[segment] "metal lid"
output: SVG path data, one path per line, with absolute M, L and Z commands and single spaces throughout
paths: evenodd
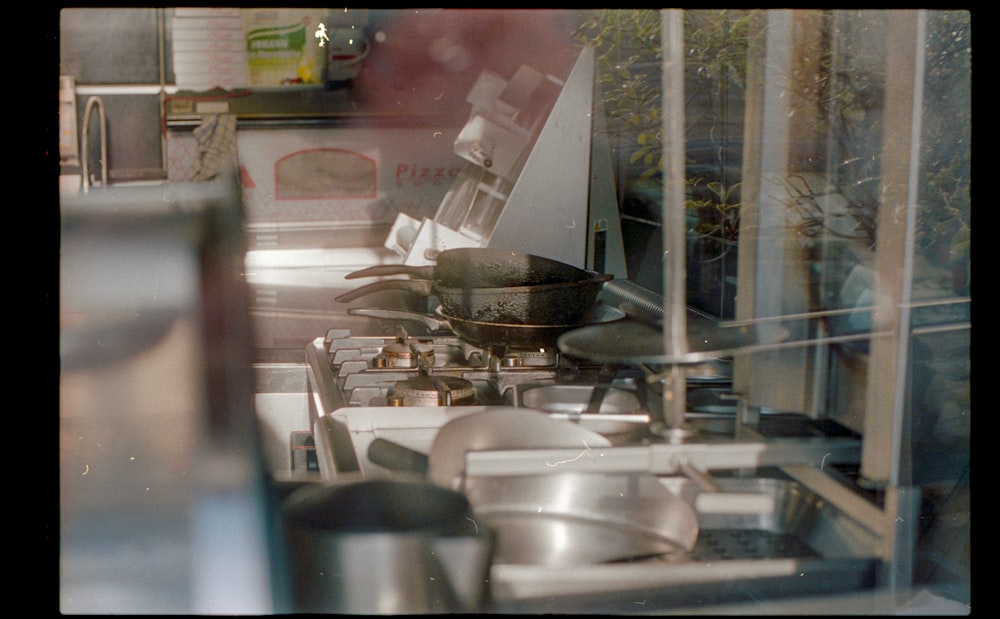
M 676 353 L 666 351 L 662 328 L 638 322 L 620 322 L 589 326 L 567 332 L 558 338 L 559 351 L 574 357 L 601 363 L 629 363 L 680 364 L 697 363 L 743 351 L 765 349 L 788 338 L 790 332 L 781 325 L 769 324 L 723 326 L 707 321 L 690 322 L 687 331 L 687 349 Z

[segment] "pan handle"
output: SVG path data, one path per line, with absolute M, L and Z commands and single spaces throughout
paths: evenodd
M 373 463 L 395 471 L 411 472 L 423 475 L 427 475 L 429 459 L 427 455 L 394 442 L 377 436 L 369 445 L 367 453 L 368 459 Z
M 434 265 L 418 266 L 394 264 L 388 264 L 384 265 L 376 265 L 350 273 L 344 276 L 345 279 L 357 279 L 367 277 L 391 275 L 410 275 L 420 279 L 426 279 L 430 280 L 434 279 Z
M 403 310 L 374 308 L 348 308 L 348 314 L 382 319 L 397 320 L 409 319 L 419 322 L 426 326 L 428 330 L 432 332 L 447 331 L 452 332 L 450 324 L 446 320 L 438 319 L 433 316 L 425 314 Z
M 382 291 L 397 290 L 413 292 L 427 297 L 433 293 L 434 283 L 429 280 L 408 280 L 394 279 L 375 282 L 361 286 L 338 296 L 335 300 L 342 303 L 348 303 L 357 299 L 363 296 Z

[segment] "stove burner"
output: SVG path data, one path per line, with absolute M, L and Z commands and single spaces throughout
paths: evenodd
M 328 366 L 317 370 L 317 379 L 327 383 L 330 393 L 342 407 L 428 407 L 465 405 L 517 405 L 520 389 L 562 382 L 593 383 L 600 368 L 561 354 L 557 348 L 520 348 L 497 345 L 478 347 L 451 335 L 426 335 L 411 337 L 400 327 L 394 336 L 382 335 L 353 336 L 347 329 L 330 329 L 321 344 Z M 640 380 L 644 375 L 636 369 L 635 376 L 619 373 L 620 380 Z
M 558 350 L 554 349 L 525 350 L 509 349 L 503 352 L 503 356 L 498 358 L 498 369 L 502 368 L 539 367 L 553 367 L 557 365 L 558 361 Z
M 471 381 L 457 377 L 449 376 L 423 375 L 416 377 L 396 382 L 387 400 L 387 404 L 391 406 L 448 406 L 473 404 L 475 400 L 475 387 Z
M 427 345 L 423 345 L 410 341 L 404 336 L 399 336 L 396 341 L 383 347 L 380 353 L 372 358 L 372 367 L 377 368 L 387 368 L 401 369 L 433 367 L 435 361 L 435 356 L 433 348 Z

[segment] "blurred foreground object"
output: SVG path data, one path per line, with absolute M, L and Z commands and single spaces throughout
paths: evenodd
M 571 40 L 573 11 L 554 9 L 503 10 L 499 9 L 415 9 L 395 11 L 383 30 L 375 33 L 375 46 L 363 65 L 355 83 L 358 94 L 375 114 L 391 114 L 403 111 L 415 114 L 442 114 L 452 110 L 463 117 L 467 114 L 465 96 L 484 68 L 501 75 L 513 75 L 521 65 L 528 65 L 542 72 L 565 78 L 578 52 Z
M 252 341 L 242 274 L 245 249 L 242 206 L 235 172 L 229 172 L 208 183 L 115 188 L 78 196 L 63 195 L 60 278 L 60 610 L 65 613 L 261 613 L 273 611 L 265 504 L 253 404 Z

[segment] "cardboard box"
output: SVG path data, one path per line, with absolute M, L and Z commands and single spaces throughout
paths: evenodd
M 172 21 L 173 54 L 175 83 L 179 89 L 206 90 L 216 87 L 233 88 L 245 88 L 249 83 L 242 15 L 239 9 L 177 9 Z

